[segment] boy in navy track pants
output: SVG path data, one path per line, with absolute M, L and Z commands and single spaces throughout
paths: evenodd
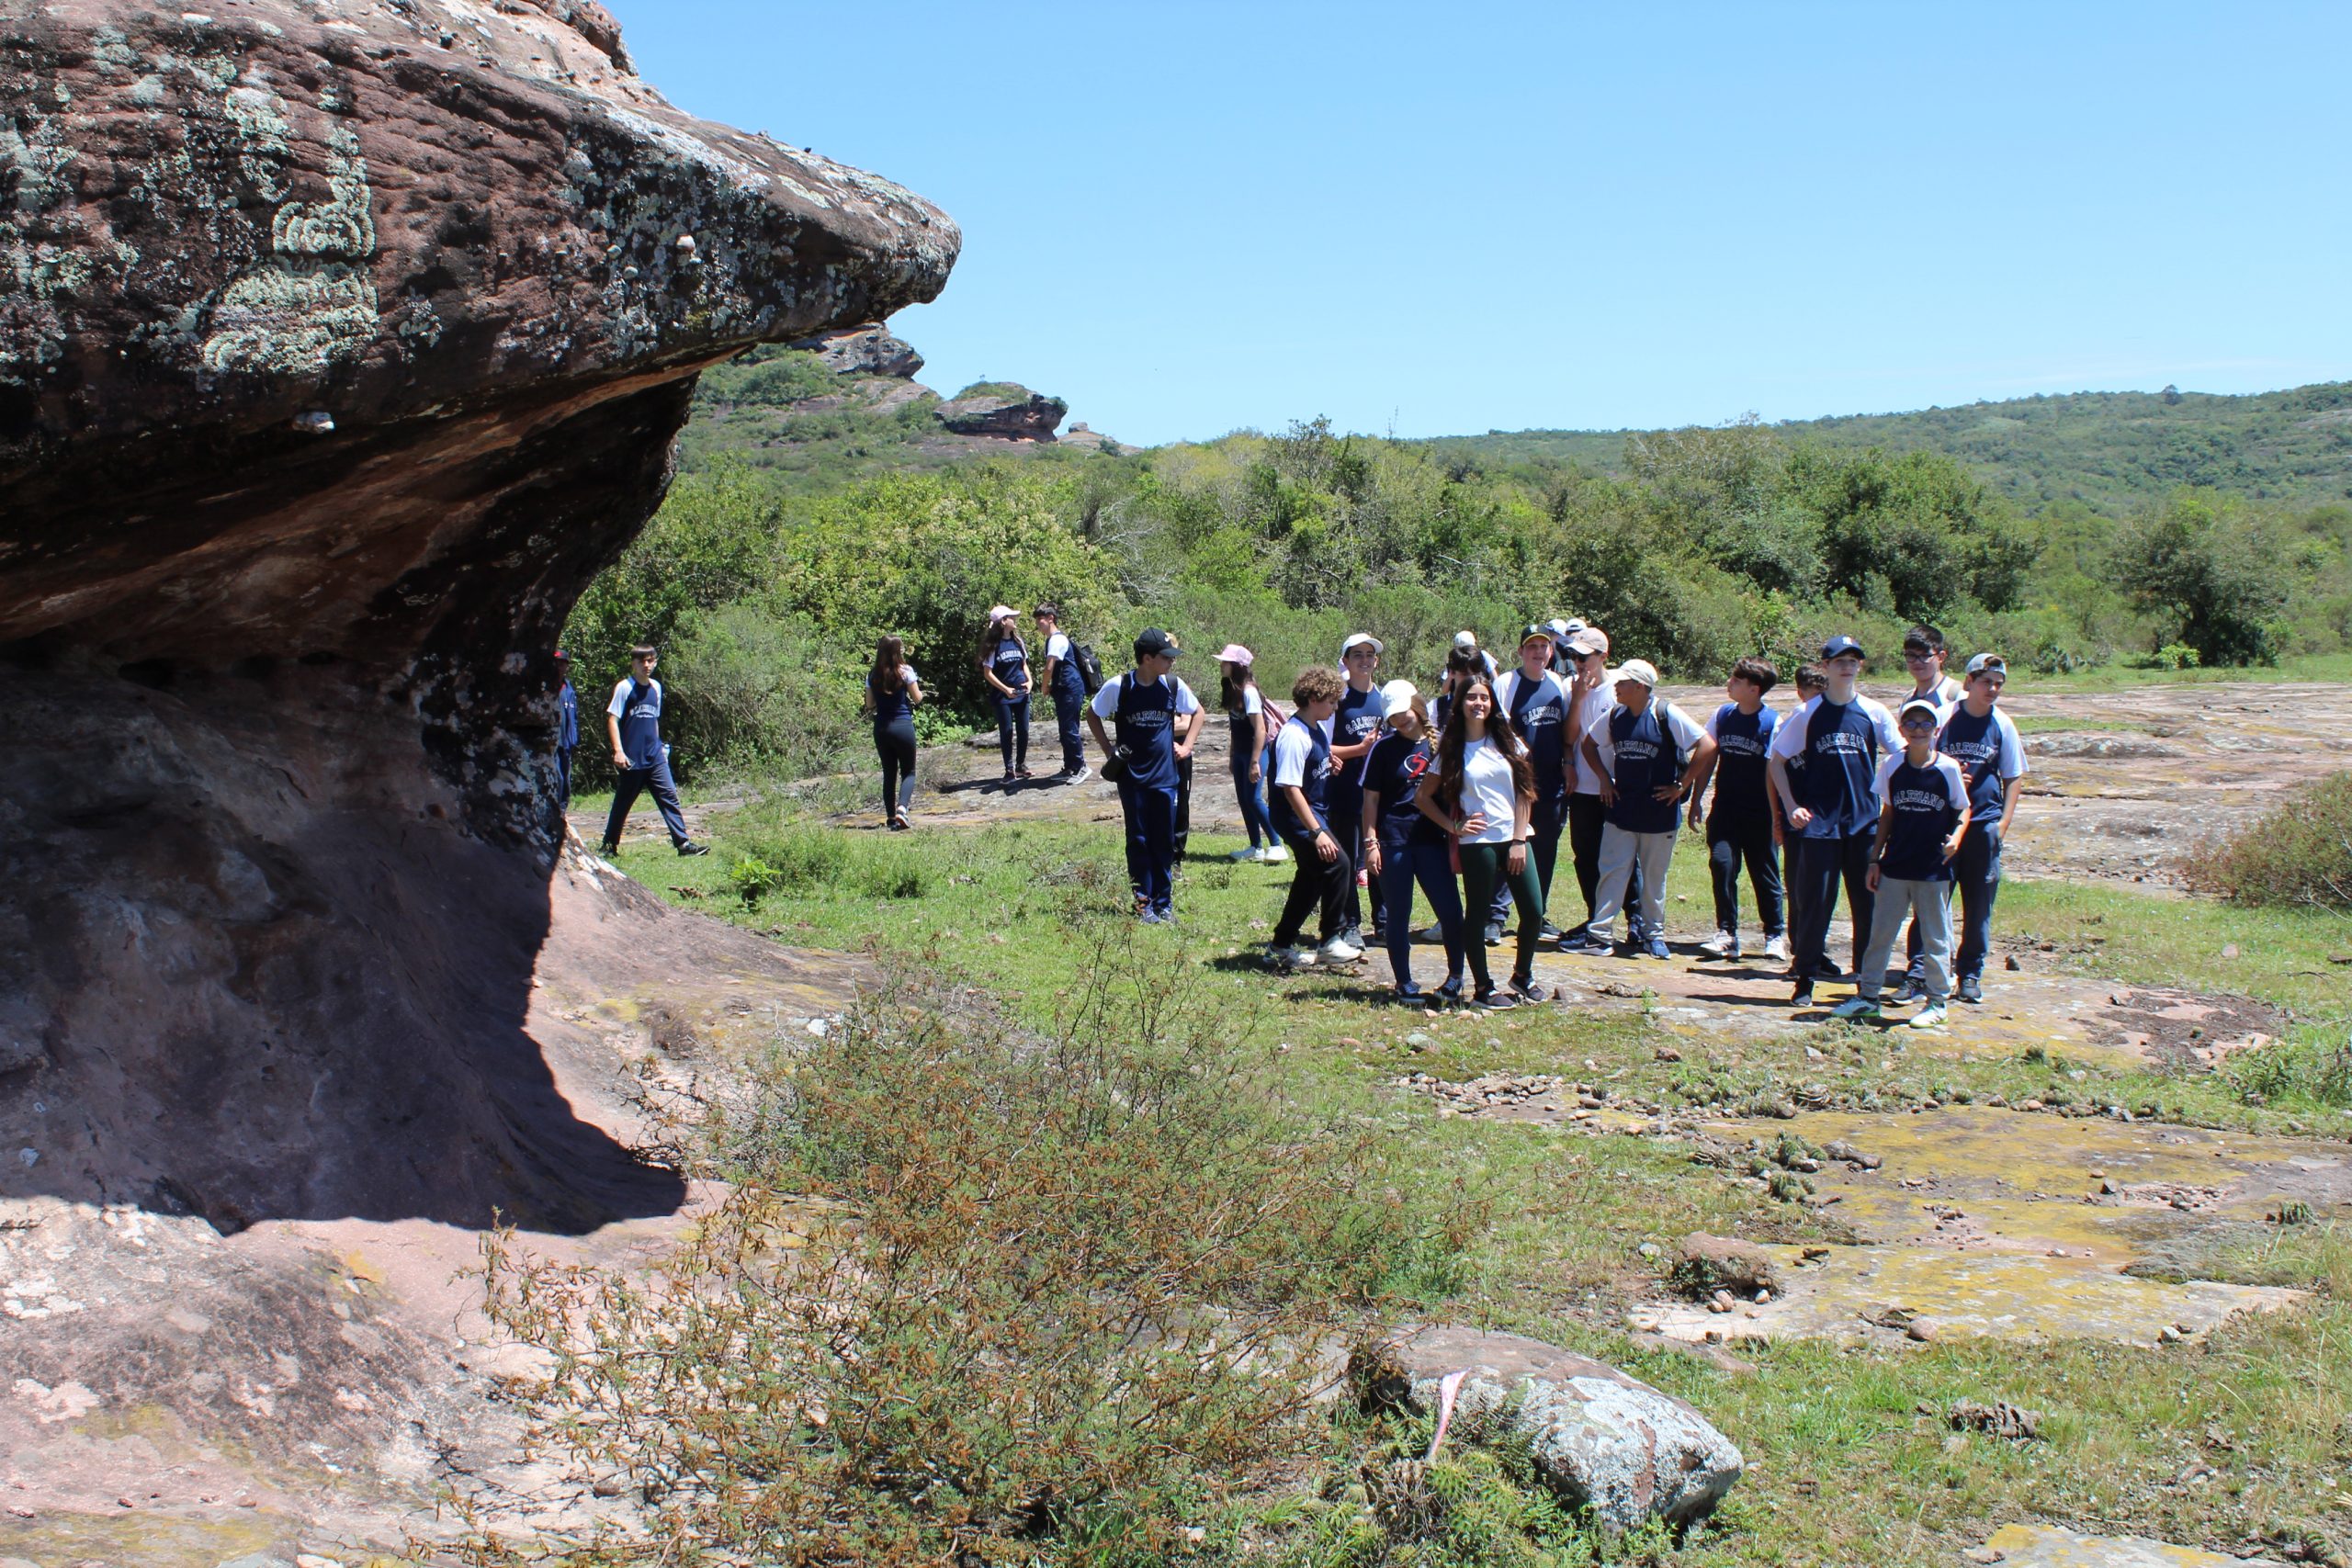
M 1787 811 L 1788 826 L 1796 835 L 1792 879 L 1802 919 L 1792 942 L 1795 977 L 1791 1006 L 1811 1006 L 1813 983 L 1825 959 L 1828 929 L 1842 882 L 1850 915 L 1853 955 L 1858 964 L 1867 944 L 1874 900 L 1867 878 L 1880 811 L 1875 781 L 1879 760 L 1902 749 L 1902 739 L 1887 709 L 1855 690 L 1865 654 L 1855 638 L 1839 635 L 1822 648 L 1826 689 L 1778 725 L 1768 758 L 1769 775 Z M 1789 762 L 1802 758 L 1802 795 L 1792 780 Z
M 1972 1004 L 1982 1002 L 1982 977 L 1989 944 L 1989 929 L 2002 872 L 2001 851 L 2019 797 L 2018 784 L 2030 766 L 2015 724 L 1996 706 L 2006 682 L 2006 665 L 2000 656 L 1984 652 L 1969 660 L 1962 702 L 1945 719 L 1937 748 L 1959 765 L 1968 788 L 1970 824 L 1951 870 L 1962 913 L 1958 948 L 1952 966 L 1959 999 Z
M 1124 760 L 1124 770 L 1117 781 L 1125 825 L 1129 874 L 1138 916 L 1147 923 L 1172 922 L 1172 880 L 1175 862 L 1180 761 L 1189 758 L 1204 712 L 1191 689 L 1172 672 L 1179 649 L 1174 638 L 1159 628 L 1148 628 L 1135 639 L 1136 669 L 1103 685 L 1088 709 L 1087 723 L 1107 758 Z M 1103 727 L 1106 718 L 1115 725 L 1116 743 Z
M 1709 849 L 1717 933 L 1702 947 L 1711 957 L 1739 958 L 1738 880 L 1744 864 L 1753 889 L 1769 958 L 1787 959 L 1782 887 L 1772 801 L 1766 760 L 1780 716 L 1763 701 L 1780 676 L 1770 662 L 1754 657 L 1738 660 L 1726 683 L 1726 698 L 1706 723 L 1706 734 L 1716 742 L 1716 756 L 1700 776 L 1689 814 L 1694 827 L 1703 824 Z M 1713 802 L 1702 811 L 1700 800 L 1711 771 L 1716 783 Z
M 659 725 L 663 695 L 660 682 L 652 678 L 658 652 L 648 645 L 632 649 L 632 674 L 618 682 L 607 710 L 607 728 L 617 775 L 614 798 L 601 848 L 607 857 L 617 853 L 621 832 L 639 793 L 650 792 L 679 855 L 707 855 L 707 848 L 691 841 L 669 765 L 669 747 L 661 739 Z
M 1087 775 L 1080 717 L 1087 702 L 1083 675 L 1077 664 L 1071 639 L 1059 629 L 1057 606 L 1046 603 L 1035 607 L 1033 616 L 1046 660 L 1045 685 L 1052 700 L 1061 753 L 1061 765 L 1057 777 L 1066 784 L 1082 782 Z
M 1361 853 L 1362 806 L 1361 785 L 1364 762 L 1382 728 L 1384 705 L 1374 677 L 1385 647 L 1378 639 L 1361 632 L 1350 635 L 1343 642 L 1340 659 L 1344 682 L 1333 716 L 1328 722 L 1332 779 L 1329 827 L 1348 863 L 1343 897 L 1343 931 L 1359 947 L 1363 899 L 1355 881 L 1358 871 L 1364 868 Z M 1382 907 L 1378 885 L 1366 877 L 1377 925 Z
M 559 838 L 564 835 L 563 818 L 571 795 L 571 765 L 579 742 L 577 694 L 571 681 L 571 660 L 563 649 L 555 650 L 554 662 L 560 683 L 558 697 L 559 723 L 556 750 L 559 796 L 555 825 Z

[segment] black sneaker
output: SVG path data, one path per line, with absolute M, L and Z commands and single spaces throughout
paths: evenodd
M 602 857 L 609 859 L 616 857 L 619 852 L 619 844 L 615 841 L 605 841 L 599 844 L 598 852 Z
M 1423 991 L 1418 984 L 1408 979 L 1398 984 L 1395 988 L 1395 996 L 1399 1002 L 1410 1004 L 1422 1002 L 1425 998 Z
M 1923 982 L 1919 977 L 1907 975 L 1892 998 L 1892 1005 L 1910 1005 L 1925 1000 L 1927 993 Z
M 1792 1008 L 1809 1008 L 1815 1005 L 1813 991 L 1810 984 L 1800 982 L 1795 987 L 1791 997 L 1789 1005 Z
M 679 856 L 684 857 L 704 856 L 711 852 L 708 847 L 703 844 L 690 841 L 677 846 L 676 852 Z
M 1517 999 L 1510 991 L 1490 987 L 1476 994 L 1474 998 L 1474 1005 L 1483 1010 L 1493 1011 L 1510 1010 L 1517 1006 Z
M 1442 983 L 1432 994 L 1431 999 L 1440 1007 L 1453 1007 L 1460 1005 L 1463 999 L 1463 982 L 1457 977 Z
M 1564 933 L 1555 923 L 1547 919 L 1543 921 L 1539 933 L 1540 940 L 1556 942 L 1563 938 Z
M 1550 995 L 1547 987 L 1531 976 L 1527 978 L 1514 978 L 1510 983 L 1510 988 L 1521 1000 L 1530 1003 L 1540 1003 L 1547 1000 Z
M 1825 956 L 1816 966 L 1815 977 L 1819 979 L 1837 980 L 1844 977 L 1843 972 L 1835 963 Z

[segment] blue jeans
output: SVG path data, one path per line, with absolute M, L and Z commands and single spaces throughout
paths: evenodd
M 616 775 L 615 795 L 604 838 L 605 847 L 616 847 L 628 818 L 640 793 L 650 792 L 674 846 L 684 847 L 690 840 L 666 755 L 650 769 L 619 771 Z
M 1161 914 L 1172 913 L 1172 871 L 1175 860 L 1174 832 L 1177 800 L 1176 788 L 1142 786 L 1123 781 L 1118 786 L 1125 822 L 1126 856 L 1130 883 L 1139 908 Z
M 1026 764 L 1030 694 L 1025 688 L 1017 696 L 1010 698 L 998 694 L 993 697 L 997 716 L 1003 765 L 1007 774 Z
M 1253 759 L 1244 753 L 1230 758 L 1229 770 L 1251 847 L 1275 844 L 1281 840 L 1271 824 L 1264 792 L 1264 781 L 1271 776 L 1272 762 L 1270 750 L 1262 759 Z M 1261 771 L 1260 780 L 1254 783 L 1249 777 L 1254 761 Z
M 1381 882 L 1384 897 L 1384 934 L 1395 981 L 1400 987 L 1410 981 L 1411 915 L 1414 886 L 1418 882 L 1442 932 L 1449 982 L 1459 982 L 1463 977 L 1466 949 L 1463 907 L 1445 844 L 1415 844 L 1383 834 L 1381 840 L 1384 872 Z

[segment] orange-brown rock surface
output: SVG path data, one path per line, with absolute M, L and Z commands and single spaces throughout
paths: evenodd
M 583 0 L 227 0 L 187 9 L 118 0 L 0 0 L 0 1195 L 132 1203 L 235 1228 L 269 1219 L 487 1221 L 492 1207 L 560 1229 L 675 1207 L 676 1182 L 631 1160 L 527 1027 L 534 977 L 572 916 L 594 923 L 615 995 L 636 985 L 659 913 L 609 899 L 551 899 L 551 641 L 577 592 L 659 504 L 696 371 L 748 345 L 876 319 L 938 292 L 960 242 L 944 215 L 886 180 L 682 114 L 635 75 L 609 15 Z

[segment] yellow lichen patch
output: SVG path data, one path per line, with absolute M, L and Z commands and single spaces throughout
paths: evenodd
M 2000 1554 L 2006 1568 L 2261 1568 L 2260 1560 L 2241 1559 L 2212 1551 L 2132 1537 L 2105 1538 L 2086 1536 L 2058 1527 L 2014 1524 L 2002 1527 L 1984 1544 Z
M 1960 1254 L 1928 1247 L 1834 1247 L 1826 1258 L 1804 1265 L 1801 1248 L 1780 1247 L 1787 1292 L 1768 1303 L 1742 1305 L 1726 1314 L 1679 1303 L 1636 1312 L 1634 1325 L 1677 1340 L 1822 1338 L 1855 1340 L 1896 1337 L 1933 1341 L 1973 1337 L 2027 1340 L 2093 1338 L 2154 1348 L 2167 1329 L 2185 1338 L 2202 1335 L 2240 1312 L 2285 1310 L 2307 1299 L 2304 1292 L 2199 1281 L 2172 1285 L 2124 1276 L 2087 1259 L 2033 1258 L 1995 1253 Z
M 340 1262 L 349 1276 L 379 1288 L 383 1286 L 387 1276 L 381 1267 L 370 1261 L 361 1253 L 354 1251 L 341 1255 Z

